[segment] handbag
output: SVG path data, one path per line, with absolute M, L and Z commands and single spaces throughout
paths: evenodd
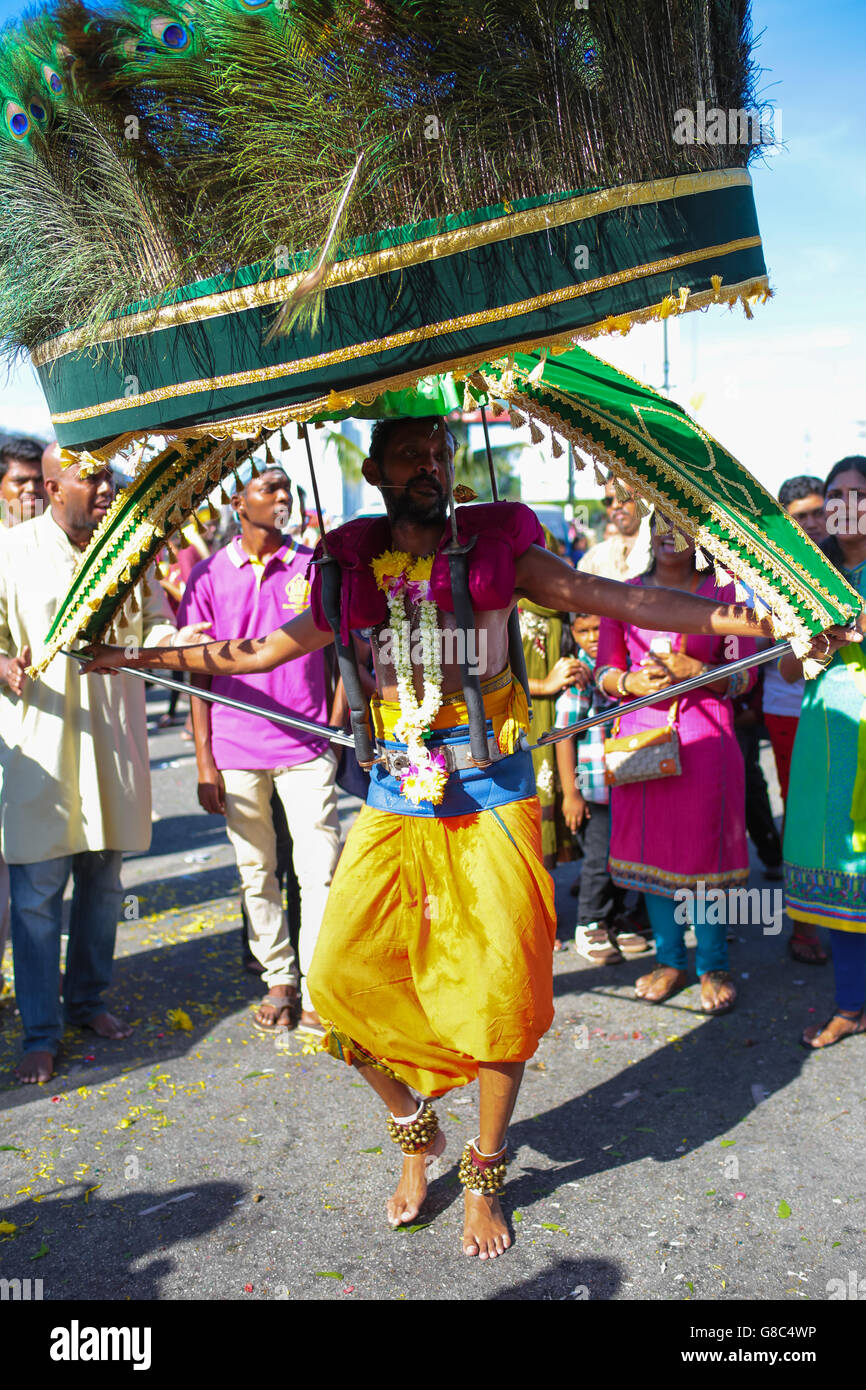
M 679 736 L 675 725 L 678 701 L 674 701 L 669 710 L 667 723 L 659 728 L 646 730 L 623 737 L 618 737 L 620 718 L 616 720 L 612 729 L 612 736 L 604 741 L 605 782 L 609 786 L 621 785 L 679 775 L 681 771 Z

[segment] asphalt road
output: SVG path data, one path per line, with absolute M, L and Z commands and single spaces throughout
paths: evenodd
M 44 1299 L 459 1300 L 827 1300 L 830 1281 L 866 1277 L 862 1165 L 863 1039 L 809 1057 L 796 1043 L 801 1027 L 831 1012 L 832 973 L 794 964 L 784 953 L 784 936 L 744 926 L 730 949 L 741 1001 L 727 1018 L 703 1018 L 694 988 L 660 1008 L 637 1002 L 630 989 L 648 959 L 595 970 L 568 948 L 555 961 L 556 1020 L 528 1069 L 515 1114 L 506 1208 L 517 1240 L 506 1257 L 485 1264 L 463 1258 L 456 1164 L 463 1143 L 475 1134 L 476 1087 L 452 1094 L 437 1105 L 448 1139 L 422 1220 L 411 1231 L 390 1232 L 383 1209 L 398 1163 L 376 1104 L 350 1071 L 323 1054 L 306 1055 L 296 1035 L 282 1052 L 251 1027 L 250 1010 L 262 987 L 241 969 L 236 873 L 221 821 L 198 812 L 191 748 L 172 730 L 151 738 L 155 812 L 153 849 L 125 861 L 124 880 L 140 917 L 121 923 L 110 1007 L 136 1026 L 133 1037 L 120 1045 L 70 1031 L 54 1082 L 38 1088 L 17 1086 L 10 1071 L 20 1047 L 20 1026 L 8 995 L 0 1010 L 0 1277 L 42 1278 Z M 556 871 L 562 938 L 574 929 L 573 866 Z M 346 826 L 358 805 L 346 799 L 341 808 Z

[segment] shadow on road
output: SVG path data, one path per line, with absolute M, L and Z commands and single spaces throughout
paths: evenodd
M 101 1084 L 122 1072 L 163 1063 L 199 1048 L 202 1038 L 224 1019 L 241 1011 L 264 992 L 261 982 L 241 968 L 240 932 L 232 929 L 115 958 L 113 983 L 106 996 L 106 1008 L 136 1028 L 131 1038 L 115 1042 L 97 1037 L 94 1033 L 77 1028 L 67 1028 L 54 1079 L 44 1086 L 21 1086 L 11 1072 L 21 1052 L 22 1026 L 10 1003 L 1 1007 L 0 1016 L 6 1025 L 0 1028 L 0 1088 L 3 1108 L 27 1103 L 82 1084 Z M 173 1028 L 168 1011 L 182 1009 L 193 1025 L 190 1031 Z M 238 1019 L 239 1026 L 246 1027 L 245 1019 Z
M 225 1182 L 207 1182 L 162 1190 L 138 1187 L 118 1200 L 100 1200 L 98 1191 L 85 1184 L 71 1184 L 62 1192 L 44 1199 L 36 1209 L 28 1197 L 4 1209 L 4 1220 L 18 1226 L 17 1232 L 0 1243 L 4 1279 L 42 1279 L 41 1295 L 44 1300 L 95 1299 L 155 1300 L 161 1297 L 161 1280 L 177 1268 L 173 1247 L 202 1238 L 226 1222 L 245 1192 L 239 1185 Z M 187 1296 L 197 1297 L 193 1286 Z
M 588 1047 L 574 1049 L 574 1095 L 554 1108 L 514 1123 L 508 1135 L 514 1150 L 524 1144 L 558 1164 L 554 1170 L 537 1168 L 509 1183 L 509 1198 L 523 1209 L 570 1181 L 574 1182 L 648 1158 L 666 1165 L 716 1140 L 718 1159 L 708 1166 L 708 1184 L 718 1189 L 720 1200 L 733 1202 L 736 1173 L 736 1144 L 722 1139 L 765 1099 L 795 1081 L 811 1058 L 797 1043 L 797 1025 L 787 1019 L 781 1028 L 777 1022 L 790 1002 L 780 998 L 786 983 L 780 978 L 771 991 L 755 982 L 753 998 L 745 998 L 731 1015 L 705 1020 L 680 1037 L 669 1007 L 663 1015 L 647 1006 L 647 1021 L 642 1027 L 667 1031 L 667 1045 L 640 1059 L 631 1061 L 644 1044 L 634 1041 L 632 1032 L 592 1034 L 594 1025 L 603 1025 L 604 990 L 586 991 L 559 1013 L 556 1026 L 567 1028 L 581 1017 L 591 1025 Z M 597 1056 L 607 1065 L 617 1064 L 616 1075 L 592 1085 L 593 1058 Z M 560 975 L 556 983 L 572 996 L 586 980 L 586 972 Z M 681 996 L 678 1008 L 694 1017 L 695 1007 Z M 617 968 L 617 986 L 626 982 L 624 971 L 635 966 Z
M 490 1295 L 486 1301 L 563 1301 L 606 1300 L 615 1297 L 623 1281 L 623 1273 L 618 1263 L 611 1260 L 589 1258 L 584 1260 L 562 1260 L 540 1272 L 532 1278 Z

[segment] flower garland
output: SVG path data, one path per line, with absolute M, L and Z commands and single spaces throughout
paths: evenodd
M 401 794 L 417 806 L 422 800 L 438 805 L 442 801 L 448 776 L 444 755 L 440 752 L 431 752 L 423 745 L 442 702 L 442 679 L 437 608 L 433 599 L 430 581 L 434 557 L 417 558 L 405 552 L 388 551 L 372 561 L 372 569 L 378 588 L 386 594 L 390 618 L 400 714 L 394 733 L 399 740 L 406 742 L 411 765 L 399 774 Z M 405 606 L 406 597 L 418 607 L 424 684 L 422 700 L 419 704 L 414 685 L 410 629 Z

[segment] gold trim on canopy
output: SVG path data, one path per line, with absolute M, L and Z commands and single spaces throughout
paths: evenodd
M 328 288 L 339 286 L 516 237 L 588 219 L 627 207 L 636 207 L 736 186 L 751 186 L 751 177 L 745 169 L 680 175 L 668 179 L 599 190 L 389 248 L 336 262 L 328 273 Z M 116 318 L 96 334 L 74 328 L 43 344 L 30 355 L 38 368 L 69 353 L 92 346 L 251 309 L 283 304 L 309 272 L 305 270 L 292 275 L 273 278 L 248 286 L 206 295 L 198 299 L 151 308 Z M 730 244 L 733 250 L 760 245 L 760 236 Z M 708 248 L 705 255 L 720 248 Z M 623 283 L 613 277 L 611 284 Z
M 545 293 L 523 301 L 430 324 L 307 358 L 247 371 L 180 383 L 53 415 L 54 425 L 72 423 L 212 390 L 221 390 L 289 377 L 406 346 L 410 344 L 522 315 L 556 304 L 681 267 L 712 256 L 722 256 L 759 245 L 761 237 L 750 237 L 661 260 Z M 768 278 L 764 276 L 726 289 L 724 300 L 748 298 L 768 291 Z M 612 321 L 618 327 L 621 319 L 632 323 L 650 317 L 664 316 L 666 300 L 634 313 L 621 316 Z M 681 310 L 673 306 L 668 312 L 688 311 L 719 299 L 713 290 L 686 298 Z M 544 344 L 544 339 L 536 337 L 520 346 L 507 344 L 505 351 L 525 350 Z M 589 325 L 587 330 L 580 330 L 573 335 L 574 340 L 593 335 L 598 325 Z M 435 365 L 425 367 L 423 375 L 437 374 L 445 368 Z

